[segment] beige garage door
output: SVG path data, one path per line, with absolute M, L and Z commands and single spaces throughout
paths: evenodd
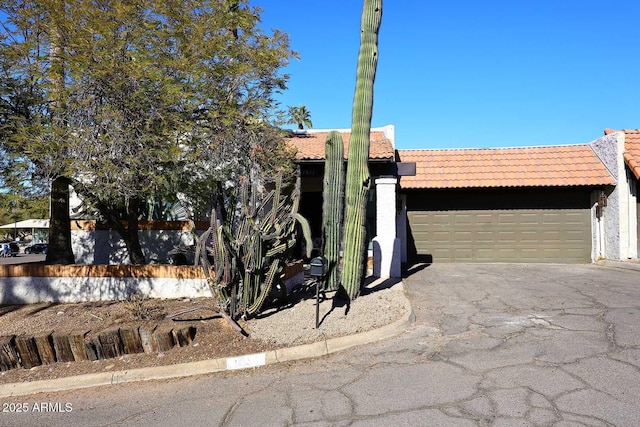
M 418 255 L 432 255 L 434 262 L 547 262 L 576 263 L 589 262 L 591 258 L 591 240 L 590 209 L 556 209 L 554 210 L 470 210 L 448 211 L 413 211 L 408 214 L 411 232 Z

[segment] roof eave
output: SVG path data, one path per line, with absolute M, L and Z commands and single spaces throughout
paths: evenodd
M 636 178 L 636 179 L 640 179 L 640 163 L 628 152 L 624 152 L 623 156 L 625 161 L 625 162 L 630 169 L 633 174 Z
M 404 190 L 448 190 L 469 189 L 473 190 L 492 189 L 534 188 L 569 188 L 592 187 L 597 188 L 611 186 L 615 186 L 615 182 L 610 182 L 594 183 L 575 185 L 566 184 L 548 185 L 529 185 L 507 186 L 435 186 L 431 187 L 427 186 L 418 186 L 404 183 L 400 179 L 400 187 Z
M 324 159 L 296 159 L 295 161 L 296 163 L 305 164 L 305 163 L 310 164 L 317 164 L 324 163 L 327 161 Z M 369 159 L 369 163 L 388 163 L 395 162 L 395 160 L 392 156 L 388 158 L 371 158 Z M 347 161 L 347 159 L 343 160 Z

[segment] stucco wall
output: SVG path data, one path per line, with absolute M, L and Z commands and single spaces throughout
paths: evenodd
M 600 241 L 604 244 L 604 257 L 608 259 L 621 259 L 620 245 L 621 239 L 620 233 L 621 227 L 619 214 L 621 207 L 621 193 L 624 198 L 623 188 L 621 189 L 620 169 L 622 158 L 622 154 L 621 147 L 624 143 L 624 139 L 620 140 L 620 135 L 614 133 L 602 137 L 592 142 L 591 145 L 595 152 L 614 178 L 619 184 L 611 191 L 607 192 L 607 205 L 604 209 L 604 215 L 602 219 L 602 231 L 604 236 L 600 237 Z M 621 180 L 624 181 L 624 175 Z
M 211 297 L 211 292 L 202 270 L 184 266 L 180 267 L 157 265 L 133 266 L 102 265 L 92 266 L 71 265 L 67 266 L 55 265 L 20 264 L 0 266 L 0 304 L 26 304 L 44 302 L 56 302 L 67 303 L 112 300 L 125 300 L 136 294 L 151 298 L 184 298 Z M 284 273 L 284 283 L 288 293 L 304 282 L 303 262 L 299 261 L 287 266 Z
M 635 179 L 630 173 L 624 161 L 623 155 L 625 150 L 625 132 L 614 132 L 590 143 L 596 153 L 616 180 L 616 187 L 609 191 L 603 219 L 604 247 L 605 259 L 634 259 L 638 257 L 638 231 L 637 208 L 637 192 Z
M 72 230 L 72 246 L 75 258 L 77 264 L 129 264 L 129 258 L 124 243 L 115 231 L 105 230 Z M 170 251 L 177 247 L 187 247 L 195 244 L 194 236 L 190 231 L 178 230 L 140 230 L 139 234 L 140 242 L 147 262 L 155 261 L 163 263 L 168 260 Z M 193 262 L 193 258 L 188 258 L 188 263 Z
M 188 298 L 211 297 L 211 292 L 205 279 L 165 278 L 132 278 L 110 277 L 8 277 L 0 279 L 0 304 L 27 304 L 43 302 L 50 302 L 71 303 L 97 301 L 113 301 L 126 300 L 133 295 L 138 294 L 150 298 Z M 294 276 L 285 280 L 285 286 L 288 294 L 297 286 L 301 285 L 304 280 L 304 273 L 299 273 Z
M 0 279 L 0 303 L 5 304 L 25 304 L 43 302 L 60 302 L 65 303 L 112 300 L 125 300 L 135 294 L 139 294 L 151 298 L 183 298 L 210 297 L 211 293 L 205 279 L 151 278 L 92 277 L 91 277 L 12 277 Z
M 637 182 L 634 176 L 628 167 L 625 167 L 626 183 L 629 193 L 626 216 L 626 220 L 628 224 L 628 230 L 625 241 L 622 243 L 626 245 L 626 252 L 627 258 L 638 258 L 638 207 Z
M 397 178 L 379 178 L 375 180 L 376 190 L 376 225 L 377 235 L 373 240 L 373 275 L 377 277 L 388 278 L 394 278 L 401 277 L 401 249 L 400 240 L 396 237 L 397 201 L 396 191 L 397 183 Z

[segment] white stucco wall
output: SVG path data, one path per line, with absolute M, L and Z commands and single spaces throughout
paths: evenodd
M 400 209 L 397 214 L 396 225 L 396 235 L 400 242 L 400 258 L 402 263 L 406 263 L 408 260 L 407 241 L 408 243 L 407 228 L 407 215 L 406 198 L 406 194 L 402 194 L 398 196 L 400 204 Z
M 211 292 L 205 279 L 163 278 L 100 277 L 2 277 L 0 281 L 0 304 L 27 304 L 44 302 L 71 303 L 99 301 L 120 301 L 129 299 L 133 295 L 141 295 L 147 298 L 188 298 L 211 297 Z M 305 273 L 301 272 L 285 280 L 285 285 L 288 295 L 296 286 L 303 285 Z
M 397 178 L 379 178 L 375 180 L 376 190 L 376 225 L 377 235 L 373 240 L 373 275 L 377 277 L 386 278 L 396 278 L 401 277 L 401 252 L 400 241 L 396 235 L 396 224 L 397 214 L 396 210 L 397 202 L 396 194 Z
M 637 259 L 640 254 L 638 252 L 638 216 L 637 212 L 638 206 L 638 202 L 636 182 L 635 178 L 627 166 L 625 169 L 625 174 L 626 178 L 625 182 L 629 191 L 629 196 L 627 205 L 627 209 L 625 221 L 628 225 L 628 230 L 625 241 L 621 242 L 624 246 L 626 242 L 626 254 L 628 259 Z
M 89 266 L 44 266 L 16 265 L 0 266 L 0 304 L 26 304 L 44 302 L 74 303 L 79 302 L 125 300 L 136 294 L 149 298 L 195 298 L 212 296 L 206 279 L 200 275 L 198 271 L 190 267 L 150 266 Z M 302 285 L 305 279 L 302 261 L 291 264 L 285 268 L 283 279 L 288 295 L 297 286 Z
M 603 237 L 604 237 L 602 225 L 603 225 L 603 218 L 598 218 L 597 211 L 597 204 L 599 191 L 592 191 L 590 195 L 591 217 L 592 243 L 591 248 L 592 246 L 591 258 L 592 262 L 605 258 L 604 247 L 604 242 Z
M 77 264 L 129 264 L 129 258 L 124 243 L 115 231 L 103 230 L 73 230 L 71 234 L 72 240 L 72 247 Z M 183 230 L 140 230 L 139 234 L 140 242 L 147 262 L 153 261 L 164 262 L 169 258 L 169 252 L 176 247 L 187 247 L 195 244 L 195 239 L 192 232 Z M 188 258 L 188 263 L 193 262 L 193 257 Z
M 107 277 L 5 277 L 0 280 L 0 295 L 2 304 L 25 304 L 43 302 L 57 302 L 68 303 L 113 300 L 126 300 L 136 293 L 151 298 L 183 298 L 210 297 L 211 293 L 205 279 L 155 278 Z

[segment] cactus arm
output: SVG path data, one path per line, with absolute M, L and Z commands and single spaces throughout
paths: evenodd
M 280 262 L 281 261 L 277 260 L 272 263 L 268 271 L 264 282 L 261 288 L 255 298 L 254 303 L 248 306 L 246 310 L 247 314 L 252 314 L 260 309 L 273 285 L 276 274 L 280 269 Z
M 292 215 L 300 225 L 302 230 L 304 241 L 305 239 L 306 254 L 306 258 L 310 258 L 313 244 L 311 234 L 311 229 L 309 223 L 306 218 L 304 218 L 300 213 L 296 213 Z

